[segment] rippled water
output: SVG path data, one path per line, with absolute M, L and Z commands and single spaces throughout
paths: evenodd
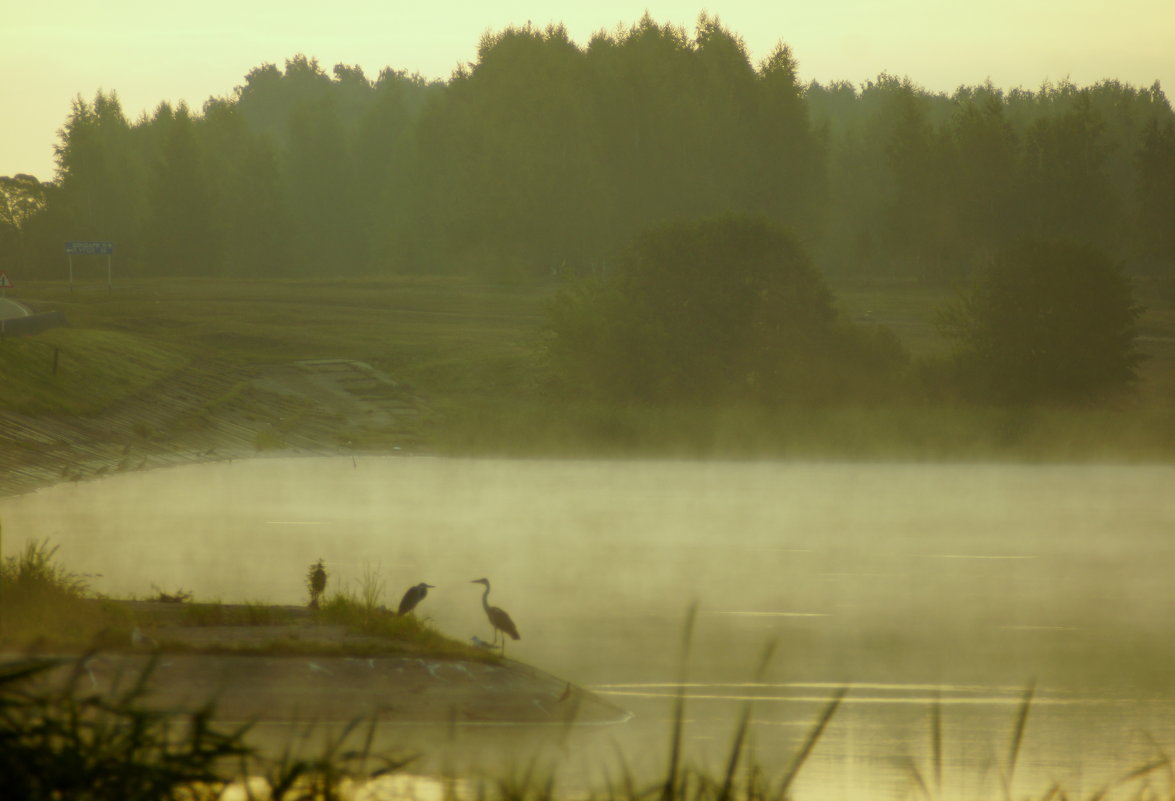
M 325 558 L 334 588 L 383 584 L 388 606 L 419 580 L 437 585 L 419 609 L 452 637 L 490 636 L 473 579 L 488 575 L 494 584 L 490 600 L 511 612 L 523 636 L 507 653 L 591 688 L 637 713 L 632 722 L 552 747 L 551 735 L 486 738 L 465 730 L 458 739 L 489 754 L 472 771 L 510 760 L 501 750 L 545 744 L 560 772 L 588 784 L 617 769 L 618 753 L 637 774 L 665 764 L 675 690 L 685 675 L 686 738 L 691 758 L 719 772 L 744 705 L 753 703 L 752 744 L 761 763 L 781 772 L 835 692 L 849 688 L 795 789 L 797 798 L 907 797 L 941 771 L 942 797 L 1002 797 L 1012 731 L 1027 688 L 1035 693 L 1013 782 L 1024 793 L 1041 796 L 1054 781 L 1076 796 L 1151 760 L 1174 740 L 1175 650 L 1170 643 L 1175 559 L 1175 467 L 512 461 L 350 457 L 343 459 L 268 459 L 168 469 L 60 487 L 0 502 L 7 554 L 26 540 L 51 539 L 70 568 L 90 574 L 93 588 L 118 597 L 188 589 L 201 599 L 303 603 L 306 565 Z M 692 604 L 697 608 L 688 658 L 681 662 L 683 625 Z M 755 667 L 771 644 L 774 653 L 759 676 Z M 1168 781 L 1160 771 L 1148 777 L 1154 786 Z M 942 736 L 933 737 L 936 707 Z

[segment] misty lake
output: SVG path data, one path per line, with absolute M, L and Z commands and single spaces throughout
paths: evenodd
M 492 748 L 494 764 L 531 755 L 502 756 L 501 749 L 546 747 L 544 759 L 562 775 L 598 787 L 605 773 L 617 780 L 624 764 L 637 776 L 649 775 L 666 761 L 675 688 L 683 675 L 687 686 L 685 737 L 691 760 L 719 776 L 740 712 L 753 700 L 752 748 L 764 767 L 781 773 L 838 687 L 849 689 L 794 789 L 795 798 L 908 798 L 919 794 L 912 764 L 938 797 L 1003 798 L 1002 776 L 1018 709 L 1029 686 L 1035 694 L 1013 783 L 1014 794 L 1042 797 L 1056 781 L 1072 797 L 1081 796 L 1175 748 L 1175 466 L 956 465 L 476 460 L 371 456 L 336 458 L 270 458 L 172 468 L 65 485 L 0 501 L 6 556 L 30 540 L 50 540 L 67 568 L 90 575 L 92 589 L 118 598 L 188 590 L 199 600 L 304 604 L 307 565 L 324 558 L 334 588 L 360 589 L 365 576 L 385 582 L 384 602 L 393 607 L 406 587 L 424 580 L 436 586 L 417 611 L 455 639 L 490 638 L 475 578 L 492 579 L 490 602 L 510 611 L 523 637 L 506 654 L 578 683 L 635 712 L 632 721 L 577 735 L 572 743 L 554 747 L 548 734 L 532 738 L 462 732 L 456 739 Z M 936 702 L 941 711 L 942 793 L 934 791 L 931 721 Z M 1143 780 L 1169 795 L 1171 774 L 1158 771 L 1122 786 L 1132 794 Z M 688 659 L 681 659 L 682 626 L 695 603 L 696 619 Z M 770 644 L 775 648 L 761 675 L 756 668 Z

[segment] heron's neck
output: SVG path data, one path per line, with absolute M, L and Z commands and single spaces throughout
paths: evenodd
M 488 595 L 490 591 L 490 584 L 486 583 L 484 592 L 482 600 L 483 608 L 488 610 L 489 607 L 488 602 Z

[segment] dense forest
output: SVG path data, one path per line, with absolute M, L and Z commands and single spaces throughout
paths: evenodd
M 413 272 L 475 272 L 499 278 L 606 272 L 619 248 L 641 230 L 672 220 L 747 213 L 770 220 L 799 239 L 823 272 L 951 281 L 1021 238 L 1082 241 L 1144 273 L 1175 270 L 1175 115 L 1160 87 L 1135 88 L 1110 79 L 1086 88 L 1063 82 L 1030 90 L 967 85 L 950 96 L 926 92 L 909 79 L 884 74 L 862 85 L 801 83 L 796 58 L 784 44 L 756 67 L 736 34 L 703 15 L 694 34 L 646 18 L 626 30 L 598 34 L 581 47 L 561 28 L 509 28 L 482 38 L 476 60 L 440 83 L 386 68 L 374 81 L 357 68 L 339 64 L 329 73 L 306 55 L 254 68 L 230 96 L 209 99 L 201 110 L 165 104 L 135 120 L 128 120 L 114 91 L 76 100 L 59 134 L 56 180 L 42 183 L 29 176 L 0 177 L 0 265 L 23 278 L 63 278 L 65 240 L 113 240 L 122 275 L 341 276 Z

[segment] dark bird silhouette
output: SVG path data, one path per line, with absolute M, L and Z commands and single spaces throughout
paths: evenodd
M 502 651 L 504 655 L 506 634 L 516 641 L 521 638 L 512 619 L 503 609 L 488 604 L 488 597 L 490 590 L 490 582 L 486 577 L 470 582 L 483 584 L 485 588 L 482 600 L 483 607 L 494 630 L 494 642 L 496 643 L 499 631 L 502 633 Z
M 403 596 L 399 605 L 397 615 L 402 616 L 410 612 L 426 597 L 428 589 L 435 587 L 431 585 L 422 582 L 408 589 Z
M 308 587 L 310 591 L 311 600 L 308 606 L 313 609 L 319 609 L 319 599 L 324 592 L 328 576 L 322 559 L 319 559 L 315 564 L 311 565 L 307 578 Z

